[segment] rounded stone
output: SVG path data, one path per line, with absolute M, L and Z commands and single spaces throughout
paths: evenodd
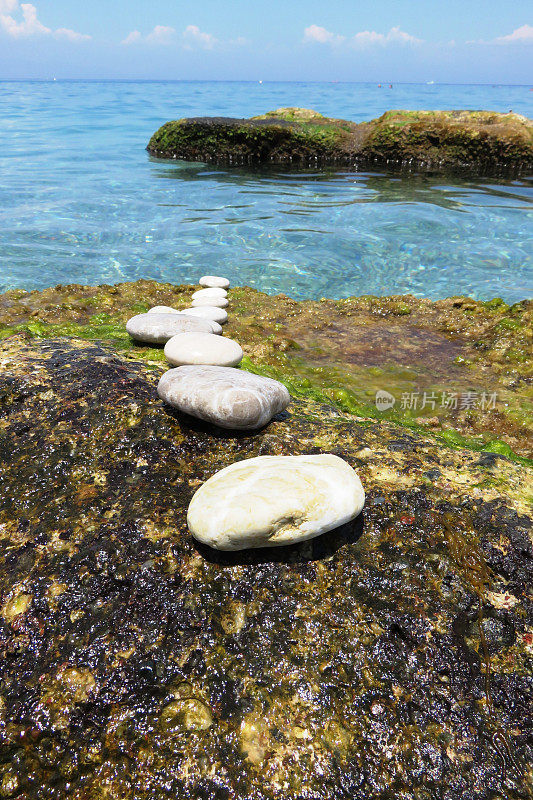
M 238 365 L 243 358 L 243 351 L 239 344 L 232 339 L 219 337 L 209 333 L 194 333 L 181 333 L 171 338 L 165 346 L 164 353 L 170 363 L 177 366 L 196 364 L 230 367 Z
M 349 464 L 334 454 L 304 456 L 264 456 L 237 462 L 215 474 L 196 491 L 189 505 L 187 520 L 190 531 L 195 539 L 216 549 L 230 551 L 252 548 L 286 545 L 307 540 L 329 531 L 355 518 L 363 508 L 365 496 L 359 477 Z
M 167 371 L 160 379 L 157 390 L 160 398 L 172 406 L 185 413 L 227 429 L 243 430 L 260 428 L 288 406 L 291 397 L 285 386 L 277 381 L 241 370 L 226 367 L 186 365 Z
M 193 300 L 201 298 L 207 298 L 216 297 L 227 298 L 227 291 L 222 288 L 212 287 L 214 288 L 205 288 L 195 291 L 192 295 Z
M 216 288 L 220 288 L 227 289 L 229 286 L 229 280 L 223 277 L 211 275 L 205 275 L 200 278 L 199 283 L 202 287 Z
M 227 298 L 214 296 L 210 296 L 208 297 L 203 297 L 197 298 L 192 300 L 191 305 L 193 307 L 209 306 L 213 306 L 221 308 L 227 308 L 229 303 Z
M 149 309 L 147 313 L 167 313 L 176 314 L 180 313 L 178 310 L 171 307 L 165 306 L 156 306 Z
M 207 334 L 214 334 L 216 323 L 211 320 L 171 313 L 143 313 L 129 319 L 126 324 L 126 329 L 129 335 L 137 341 L 152 344 L 163 344 L 179 333 L 190 332 L 195 332 Z
M 197 307 L 190 307 L 185 309 L 180 313 L 190 316 L 212 320 L 220 324 L 225 324 L 228 320 L 228 313 L 222 308 L 209 305 L 204 305 Z

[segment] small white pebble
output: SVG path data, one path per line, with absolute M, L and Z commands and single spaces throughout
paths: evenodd
M 214 288 L 206 288 L 198 290 L 193 293 L 192 297 L 193 301 L 195 299 L 209 297 L 218 297 L 227 298 L 227 291 L 222 288 L 212 287 Z
M 215 306 L 221 308 L 226 308 L 229 304 L 228 299 L 223 297 L 210 296 L 208 297 L 203 297 L 197 298 L 192 300 L 191 305 L 192 307 L 209 306 Z
M 201 286 L 208 287 L 216 287 L 226 289 L 229 287 L 229 280 L 223 277 L 211 275 L 207 275 L 200 278 L 199 283 Z
M 172 337 L 165 345 L 164 353 L 170 364 L 177 366 L 191 364 L 203 364 L 229 367 L 238 365 L 243 357 L 242 347 L 235 341 L 228 338 L 223 338 L 207 333 L 195 334 L 184 333 Z
M 170 313 L 175 314 L 180 313 L 178 310 L 171 307 L 165 306 L 156 306 L 151 308 L 150 308 L 147 313 Z
M 223 309 L 218 307 L 207 305 L 202 306 L 186 308 L 181 313 L 188 316 L 197 317 L 212 320 L 221 324 L 228 322 L 228 313 Z

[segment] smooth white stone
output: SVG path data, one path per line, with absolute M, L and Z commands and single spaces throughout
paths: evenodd
M 190 316 L 203 318 L 215 321 L 220 324 L 225 324 L 228 320 L 228 313 L 223 309 L 215 306 L 205 305 L 206 306 L 190 307 L 183 310 L 180 313 Z
M 147 313 L 167 313 L 176 314 L 180 313 L 178 310 L 171 307 L 165 306 L 156 306 L 149 309 Z
M 356 517 L 364 506 L 365 494 L 357 473 L 342 458 L 329 454 L 304 456 L 264 456 L 237 462 L 217 473 L 198 489 L 190 502 L 187 519 L 190 531 L 198 541 L 220 550 L 230 550 L 285 545 L 307 540 L 338 527 Z
M 238 343 L 232 339 L 220 337 L 205 333 L 180 333 L 169 340 L 165 346 L 164 353 L 169 362 L 176 366 L 192 364 L 217 365 L 218 366 L 229 367 L 238 365 L 242 359 L 243 355 L 242 349 Z
M 195 291 L 192 295 L 192 299 L 219 297 L 223 298 L 227 298 L 227 292 L 225 289 L 213 287 L 214 288 L 206 288 Z
M 217 307 L 222 308 L 226 308 L 229 304 L 228 299 L 221 297 L 211 296 L 209 297 L 202 297 L 192 300 L 191 305 L 193 307 L 199 307 L 208 305 Z
M 284 410 L 290 402 L 289 392 L 284 385 L 272 379 L 252 374 L 243 370 L 225 367 L 186 365 L 167 371 L 160 379 L 157 390 L 161 399 L 182 411 L 203 420 L 227 429 L 254 429 L 262 427 L 275 415 Z
M 205 287 L 220 288 L 227 289 L 229 286 L 229 280 L 223 277 L 211 275 L 201 276 L 199 283 L 200 285 Z
M 215 321 L 179 314 L 161 313 L 146 313 L 137 315 L 129 319 L 126 324 L 126 330 L 131 337 L 138 341 L 153 344 L 163 344 L 177 334 L 187 332 L 197 332 L 211 335 L 214 331 Z

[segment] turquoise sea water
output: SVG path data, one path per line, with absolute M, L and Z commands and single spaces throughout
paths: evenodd
M 197 115 L 249 116 L 290 104 L 313 108 L 327 115 L 359 120 L 370 119 L 392 108 L 471 108 L 518 112 L 532 117 L 533 94 L 528 87 L 488 86 L 398 85 L 391 89 L 373 84 L 170 82 L 55 82 L 0 83 L 0 292 L 10 288 L 40 288 L 61 283 L 112 283 L 144 277 L 176 282 L 194 282 L 205 272 L 224 273 L 234 282 L 302 298 L 401 293 L 437 298 L 457 294 L 514 301 L 533 295 L 531 182 L 525 179 L 510 181 L 445 178 L 441 176 L 370 173 L 261 171 L 215 168 L 200 164 L 155 161 L 144 151 L 151 133 L 169 119 Z

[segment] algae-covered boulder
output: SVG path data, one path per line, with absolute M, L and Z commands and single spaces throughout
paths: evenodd
M 183 290 L 144 282 L 120 287 L 69 287 L 0 296 L 5 338 L 0 347 L 0 791 L 2 797 L 60 800 L 199 798 L 214 800 L 467 800 L 525 800 L 528 796 L 531 607 L 527 592 L 531 584 L 530 471 L 524 462 L 492 453 L 448 447 L 435 435 L 403 426 L 397 421 L 363 418 L 316 391 L 293 399 L 289 410 L 260 432 L 232 434 L 180 415 L 160 403 L 155 386 L 166 367 L 159 349 L 134 345 L 121 337 L 119 320 L 141 309 L 141 303 L 177 305 Z M 322 454 L 337 454 L 358 471 L 367 494 L 366 508 L 355 523 L 300 546 L 226 554 L 195 544 L 187 529 L 186 514 L 191 497 L 207 478 L 235 461 L 262 455 Z M 257 314 L 258 331 L 286 313 L 287 327 L 298 306 L 281 299 L 269 309 L 264 296 L 232 290 L 235 304 L 264 302 L 264 315 Z M 244 349 L 259 361 L 260 341 L 243 337 Z M 424 314 L 436 316 L 435 304 L 427 304 Z M 393 305 L 384 300 L 379 318 Z M 478 325 L 488 324 L 480 307 Z
M 485 111 L 391 111 L 372 121 L 359 123 L 325 117 L 315 111 L 296 108 L 282 108 L 259 117 L 240 119 L 217 117 L 190 118 L 167 122 L 151 138 L 147 149 L 154 157 L 237 165 L 258 164 L 277 164 L 299 166 L 331 165 L 346 168 L 371 165 L 420 169 L 464 169 L 482 173 L 517 173 L 529 171 L 533 165 L 533 123 L 525 117 L 512 113 L 505 114 Z

